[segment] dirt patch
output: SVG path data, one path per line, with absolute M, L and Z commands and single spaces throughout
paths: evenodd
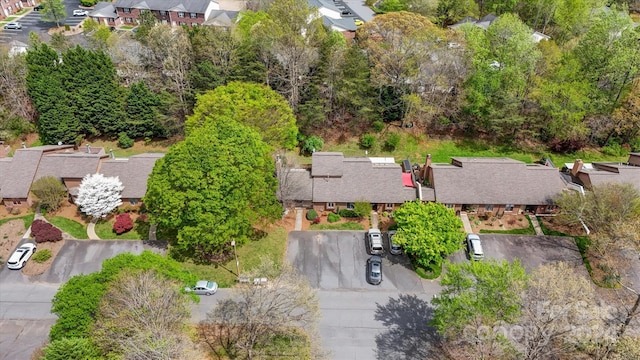
M 492 216 L 487 218 L 472 214 L 468 215 L 473 232 L 477 233 L 481 230 L 506 230 L 525 229 L 530 226 L 529 222 L 526 216 L 522 214 L 514 215 L 516 214 L 503 215 L 502 217 Z
M 22 237 L 26 230 L 24 226 L 24 222 L 20 219 L 16 220 L 12 220 L 0 226 L 0 256 L 4 264 L 6 261 L 22 239 Z
M 543 217 L 538 217 L 538 221 L 546 227 L 551 230 L 557 231 L 571 236 L 582 236 L 586 235 L 584 229 L 579 226 L 568 226 L 560 224 L 559 223 L 556 218 L 549 216 Z
M 88 222 L 85 215 L 79 211 L 77 206 L 71 203 L 66 199 L 59 208 L 55 212 L 51 212 L 47 213 L 47 217 L 52 217 L 57 216 L 66 218 L 86 225 Z
M 50 250 L 52 255 L 48 260 L 42 263 L 38 263 L 32 259 L 28 261 L 24 268 L 22 270 L 23 274 L 30 276 L 39 275 L 43 273 L 48 270 L 52 263 L 55 259 L 60 250 L 64 246 L 65 240 L 54 242 L 46 242 L 37 244 L 37 248 L 36 253 L 42 251 L 46 249 Z

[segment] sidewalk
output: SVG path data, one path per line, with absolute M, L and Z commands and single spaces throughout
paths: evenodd
M 527 216 L 530 220 L 536 234 L 536 235 L 541 236 L 545 235 L 544 234 L 535 215 L 527 215 Z
M 466 212 L 461 212 L 460 215 L 460 217 L 463 223 L 465 233 L 473 233 L 473 231 L 468 217 Z

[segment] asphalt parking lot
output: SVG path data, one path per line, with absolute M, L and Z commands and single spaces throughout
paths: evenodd
M 365 231 L 295 231 L 289 233 L 288 250 L 288 257 L 293 266 L 308 278 L 313 287 L 325 290 L 336 289 L 385 290 L 408 292 L 422 292 L 430 282 L 419 278 L 412 269 L 407 257 L 403 255 L 395 256 L 387 253 L 383 255 L 383 265 L 382 269 L 383 279 L 382 283 L 376 286 L 368 284 L 366 280 L 366 262 L 369 257 L 366 251 Z
M 583 263 L 582 258 L 573 238 L 567 237 L 545 236 L 512 235 L 492 234 L 479 234 L 485 255 L 485 259 L 491 259 L 499 261 L 505 260 L 512 261 L 516 258 L 520 260 L 523 266 L 530 272 L 539 266 L 544 263 L 563 261 L 573 263 L 579 268 L 585 269 Z M 455 262 L 469 261 L 465 251 L 460 251 L 449 257 L 450 261 Z

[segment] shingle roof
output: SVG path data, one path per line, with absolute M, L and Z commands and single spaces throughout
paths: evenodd
M 25 149 L 20 149 L 16 150 L 8 168 L 0 189 L 0 198 L 27 198 L 29 193 L 30 187 L 42 155 L 43 149 L 39 148 L 29 148 Z
M 342 153 L 338 152 L 315 152 L 312 156 L 312 176 L 316 177 L 319 176 L 342 176 L 343 172 L 343 163 L 344 157 Z
M 528 165 L 523 162 L 507 158 L 488 158 L 454 157 L 451 164 L 431 164 L 433 175 L 436 201 L 447 204 L 511 204 L 542 205 L 547 204 L 564 189 L 565 185 L 557 169 L 538 164 Z
M 209 18 L 202 24 L 207 25 L 225 27 L 231 27 L 235 22 L 235 20 L 239 13 L 239 11 L 221 10 L 215 10 L 211 12 Z
M 93 10 L 87 15 L 90 17 L 99 17 L 114 18 L 118 16 L 113 2 L 98 2 L 95 6 Z
M 138 199 L 144 197 L 147 189 L 147 180 L 154 167 L 156 161 L 165 155 L 162 153 L 146 153 L 133 156 L 123 159 L 111 159 L 103 162 L 100 171 L 103 175 L 111 177 L 118 176 L 124 187 L 121 196 L 124 198 L 133 198 Z
M 593 163 L 593 169 L 586 169 L 584 168 L 579 172 L 588 175 L 591 185 L 596 186 L 608 183 L 630 183 L 634 185 L 636 189 L 640 190 L 640 166 L 636 166 L 622 163 L 604 163 Z
M 278 194 L 280 200 L 287 200 L 312 201 L 312 191 L 313 185 L 310 171 L 306 169 L 291 169 L 287 176 L 286 183 L 284 186 L 283 191 L 279 191 Z
M 402 203 L 406 201 L 416 200 L 416 189 L 404 186 L 402 182 L 402 170 L 400 165 L 394 163 L 374 164 L 368 157 L 356 157 L 344 158 L 341 153 L 315 153 L 312 166 L 313 186 L 313 202 L 354 202 L 365 200 L 371 203 Z M 316 176 L 316 159 L 320 160 L 321 174 L 330 173 L 340 173 L 342 176 L 328 177 L 322 175 Z
M 154 10 L 172 11 L 174 9 L 180 9 L 175 11 L 179 11 L 199 13 L 205 13 L 211 2 L 216 2 L 211 0 L 148 0 L 144 1 L 138 0 L 117 0 L 114 7 L 123 8 L 147 9 Z
M 323 16 L 322 18 L 324 26 L 332 27 L 336 27 L 345 31 L 356 31 L 357 27 L 353 19 L 351 18 L 346 18 L 334 19 L 327 16 Z
M 88 174 L 96 173 L 101 158 L 107 156 L 103 154 L 99 154 L 80 152 L 71 152 L 67 153 L 44 154 L 42 157 L 33 181 L 45 176 L 53 176 L 59 179 L 66 178 L 82 178 Z

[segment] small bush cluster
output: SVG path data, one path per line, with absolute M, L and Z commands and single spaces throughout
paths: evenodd
M 62 240 L 62 234 L 61 230 L 55 227 L 49 223 L 42 220 L 34 220 L 31 226 L 31 233 L 35 239 L 36 243 L 49 242 L 56 242 Z
M 360 146 L 365 149 L 369 149 L 373 147 L 375 143 L 375 136 L 372 134 L 365 134 L 361 136 Z
M 378 133 L 382 131 L 383 130 L 385 125 L 384 124 L 382 121 L 377 120 L 372 123 L 372 127 L 374 131 L 374 132 Z
M 49 249 L 45 249 L 43 250 L 38 251 L 33 255 L 32 259 L 36 262 L 38 263 L 42 263 L 46 261 L 52 257 L 52 253 Z
M 311 210 L 307 211 L 306 218 L 310 221 L 314 221 L 317 217 L 318 219 L 318 215 L 317 213 L 314 209 L 309 209 Z
M 125 213 L 118 215 L 115 222 L 113 226 L 113 231 L 117 234 L 119 235 L 131 230 L 134 226 L 134 223 L 131 217 L 128 213 Z
M 357 211 L 351 210 L 343 209 L 338 212 L 339 216 L 347 218 L 357 218 L 360 216 L 355 212 Z
M 323 148 L 324 144 L 324 143 L 323 139 L 317 136 L 311 136 L 303 140 L 301 149 L 301 153 L 305 155 L 311 155 L 315 151 L 319 151 Z
M 338 214 L 334 213 L 330 213 L 327 219 L 329 223 L 333 223 L 339 221 L 341 218 L 342 217 Z
M 118 146 L 123 149 L 129 148 L 133 146 L 134 144 L 134 140 L 129 137 L 125 132 L 121 132 L 119 135 L 118 140 Z
M 400 142 L 400 135 L 396 133 L 390 133 L 387 137 L 385 143 L 385 149 L 392 151 L 396 150 Z

